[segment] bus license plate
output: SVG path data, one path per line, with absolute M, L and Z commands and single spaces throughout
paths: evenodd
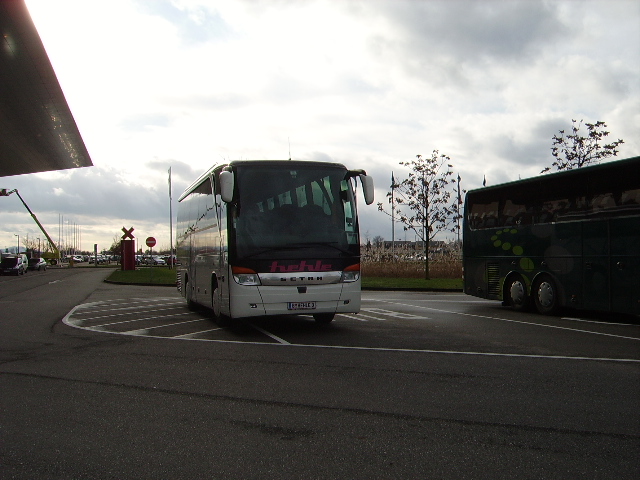
M 316 309 L 316 302 L 312 301 L 308 302 L 289 302 L 288 305 L 288 310 L 305 310 Z

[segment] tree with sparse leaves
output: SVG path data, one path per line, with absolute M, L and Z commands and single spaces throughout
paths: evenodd
M 388 202 L 392 212 L 387 211 L 382 203 L 378 203 L 378 209 L 388 215 L 399 220 L 403 225 L 405 231 L 409 230 L 414 232 L 424 245 L 425 279 L 429 279 L 429 243 L 438 233 L 447 231 L 456 232 L 460 216 L 459 205 L 461 201 L 461 193 L 459 189 L 459 175 L 457 181 L 453 176 L 452 166 L 449 157 L 434 150 L 429 158 L 418 154 L 415 160 L 398 163 L 411 169 L 407 178 L 398 183 L 392 178 L 391 192 L 387 193 Z
M 115 234 L 113 238 L 112 243 L 109 249 L 113 254 L 120 254 L 121 237 L 119 234 Z
M 544 173 L 549 172 L 553 166 L 558 171 L 579 168 L 594 163 L 598 163 L 602 160 L 612 156 L 616 156 L 620 152 L 616 149 L 625 142 L 621 139 L 608 144 L 602 144 L 610 132 L 604 130 L 607 126 L 605 122 L 599 121 L 595 123 L 585 123 L 587 130 L 586 137 L 579 134 L 584 120 L 572 120 L 571 134 L 565 134 L 565 130 L 560 130 L 558 135 L 553 135 L 552 155 L 555 159 L 551 167 L 547 167 L 540 172 Z

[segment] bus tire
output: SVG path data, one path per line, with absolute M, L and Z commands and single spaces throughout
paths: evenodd
M 524 280 L 521 275 L 516 274 L 511 276 L 506 283 L 505 295 L 509 305 L 514 311 L 526 311 L 529 305 L 529 297 L 527 293 L 527 288 Z
M 559 292 L 556 284 L 550 275 L 540 275 L 535 281 L 532 290 L 532 294 L 537 311 L 541 314 L 548 315 L 554 315 L 559 309 Z
M 332 322 L 335 316 L 335 313 L 317 313 L 319 314 L 314 314 L 313 317 L 316 322 L 320 324 L 328 324 Z

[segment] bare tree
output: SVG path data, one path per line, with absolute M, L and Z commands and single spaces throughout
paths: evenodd
M 119 234 L 115 234 L 112 241 L 112 245 L 110 247 L 109 251 L 110 251 L 114 254 L 119 254 L 120 250 L 121 241 L 121 237 Z
M 20 239 L 22 240 L 22 244 L 27 252 L 31 252 L 32 255 L 34 251 L 35 252 L 38 251 L 38 241 L 36 237 L 29 238 L 29 236 L 24 236 L 24 237 Z
M 553 135 L 552 155 L 555 159 L 551 167 L 544 168 L 540 173 L 547 173 L 553 166 L 558 171 L 579 168 L 593 163 L 597 163 L 601 160 L 619 154 L 617 147 L 625 142 L 621 138 L 609 144 L 603 144 L 604 138 L 608 136 L 610 132 L 604 130 L 607 126 L 605 122 L 587 123 L 583 124 L 587 127 L 587 136 L 580 136 L 580 129 L 584 121 L 572 120 L 571 134 L 565 134 L 565 130 L 560 130 L 558 135 Z
M 429 279 L 429 243 L 438 233 L 447 231 L 456 232 L 459 213 L 457 206 L 460 197 L 455 186 L 457 180 L 453 178 L 452 166 L 449 157 L 434 150 L 429 158 L 418 154 L 415 160 L 398 163 L 411 169 L 407 178 L 399 182 L 394 181 L 391 186 L 392 191 L 387 193 L 388 202 L 391 208 L 391 213 L 386 210 L 382 203 L 378 203 L 378 209 L 388 215 L 398 219 L 403 225 L 405 231 L 412 230 L 424 244 L 425 279 Z

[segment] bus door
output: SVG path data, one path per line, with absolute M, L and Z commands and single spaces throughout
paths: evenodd
M 225 244 L 221 216 L 221 208 L 222 202 L 217 192 L 214 197 L 214 207 L 216 220 L 216 224 L 212 234 L 212 242 L 213 248 L 212 257 L 211 286 L 212 290 L 211 299 L 211 307 L 216 317 L 219 317 L 221 313 L 222 295 L 223 290 L 227 287 L 226 281 L 226 267 L 224 259 Z
M 611 307 L 610 300 L 610 281 L 609 232 L 609 225 L 607 220 L 583 221 L 583 308 L 593 310 L 609 311 Z
M 632 314 L 640 314 L 640 276 L 636 273 L 640 271 L 640 249 L 637 244 L 640 237 L 640 222 L 638 217 L 611 219 L 610 226 L 611 250 L 611 262 L 610 266 L 611 276 L 611 295 L 613 310 L 620 312 Z
M 216 227 L 214 230 L 214 237 L 213 244 L 215 245 L 214 258 L 214 272 L 215 278 L 213 282 L 212 308 L 216 317 L 222 315 L 228 315 L 230 310 L 229 299 L 229 283 L 233 280 L 228 269 L 228 233 L 227 229 L 228 217 L 228 205 L 221 199 L 218 186 L 216 183 L 215 196 Z

